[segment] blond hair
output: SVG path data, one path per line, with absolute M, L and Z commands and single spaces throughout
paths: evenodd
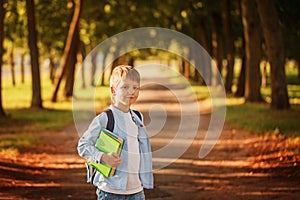
M 112 72 L 110 79 L 110 87 L 114 87 L 115 88 L 121 80 L 125 80 L 126 78 L 130 78 L 129 79 L 137 82 L 140 83 L 140 76 L 137 70 L 132 67 L 133 66 L 125 65 L 118 65 L 120 66 L 116 66 Z

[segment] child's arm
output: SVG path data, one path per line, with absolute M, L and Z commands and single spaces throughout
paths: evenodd
M 95 117 L 83 135 L 79 140 L 77 149 L 80 156 L 85 158 L 89 161 L 96 163 L 99 163 L 103 154 L 103 152 L 99 151 L 95 146 L 97 139 L 98 139 L 101 128 L 105 127 L 108 119 L 105 113 L 101 113 L 101 114 Z
M 98 139 L 101 128 L 105 127 L 108 119 L 107 120 L 107 115 L 102 113 L 98 116 L 94 118 L 94 119 L 91 123 L 88 129 L 83 135 L 80 139 L 78 145 L 78 152 L 80 156 L 85 158 L 89 161 L 96 163 L 99 163 L 101 160 L 109 165 L 109 166 L 114 167 L 118 166 L 121 162 L 120 156 L 115 153 L 111 153 L 105 154 L 105 153 L 98 150 L 95 146 L 97 139 Z

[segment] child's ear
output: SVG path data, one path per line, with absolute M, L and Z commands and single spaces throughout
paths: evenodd
M 110 87 L 111 94 L 115 95 L 113 94 L 115 94 L 115 90 L 114 87 Z

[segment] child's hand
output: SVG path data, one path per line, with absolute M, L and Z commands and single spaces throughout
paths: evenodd
M 121 159 L 118 155 L 118 154 L 112 152 L 107 154 L 104 153 L 102 156 L 101 160 L 107 164 L 112 167 L 115 167 L 121 164 Z

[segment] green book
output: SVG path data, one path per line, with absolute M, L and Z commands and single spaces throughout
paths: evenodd
M 101 129 L 100 134 L 95 145 L 97 149 L 105 153 L 109 153 L 113 152 L 118 154 L 119 155 L 120 155 L 123 144 L 123 139 L 120 138 L 108 130 L 106 129 Z M 95 169 L 101 173 L 106 177 L 108 177 L 113 176 L 115 172 L 115 168 L 114 168 L 110 166 L 105 163 L 100 163 L 88 162 L 88 164 L 95 168 Z

